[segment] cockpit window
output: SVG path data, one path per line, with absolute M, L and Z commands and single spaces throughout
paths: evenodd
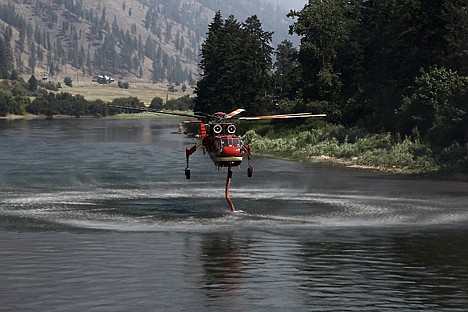
M 238 138 L 224 137 L 226 138 L 221 138 L 219 139 L 221 140 L 217 141 L 221 148 L 222 147 L 227 147 L 232 146 L 237 147 L 242 146 L 242 143 L 240 139 Z

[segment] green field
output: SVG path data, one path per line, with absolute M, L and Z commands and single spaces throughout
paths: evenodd
M 192 89 L 188 87 L 184 94 L 178 87 L 179 91 L 173 92 L 168 91 L 168 85 L 164 84 L 140 83 L 130 83 L 128 89 L 119 88 L 116 82 L 109 84 L 101 84 L 94 82 L 74 82 L 72 87 L 70 87 L 63 85 L 61 91 L 70 93 L 74 95 L 79 94 L 89 100 L 94 100 L 99 99 L 110 103 L 114 98 L 129 97 L 136 97 L 147 105 L 149 105 L 154 97 L 160 97 L 165 101 L 169 99 L 178 98 L 188 94 L 192 95 Z

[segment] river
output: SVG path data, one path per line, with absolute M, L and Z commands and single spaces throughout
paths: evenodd
M 365 171 L 340 167 L 262 158 L 253 158 L 254 176 L 247 178 L 245 163 L 240 170 L 234 169 L 230 196 L 239 212 L 232 215 L 224 197 L 226 170 L 217 171 L 208 157 L 197 151 L 191 158 L 191 180 L 185 180 L 185 147 L 197 143 L 193 139 L 176 134 L 177 120 L 132 120 L 72 119 L 68 120 L 44 120 L 0 121 L 0 311 L 424 311 L 468 311 L 468 183 L 441 179 L 437 180 Z

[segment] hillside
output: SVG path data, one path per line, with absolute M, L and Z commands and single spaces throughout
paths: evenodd
M 234 6 L 229 0 L 120 0 L 116 1 L 68 0 L 10 0 L 4 4 L 0 4 L 0 31 L 11 38 L 10 44 L 13 52 L 15 66 L 24 77 L 34 74 L 38 77 L 46 77 L 58 81 L 69 75 L 74 80 L 91 80 L 94 76 L 102 74 L 110 75 L 117 79 L 133 81 L 170 82 L 195 81 L 198 75 L 199 50 L 206 34 L 208 25 L 218 9 L 224 17 L 232 14 L 240 21 L 254 14 L 258 15 L 266 30 L 275 32 L 273 47 L 284 39 L 289 38 L 287 13 L 289 9 L 284 1 L 266 0 L 236 1 Z

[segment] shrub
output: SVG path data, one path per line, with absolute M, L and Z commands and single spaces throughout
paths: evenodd
M 438 156 L 438 162 L 440 163 L 443 170 L 454 171 L 461 171 L 467 173 L 468 171 L 468 144 L 462 145 L 456 142 L 455 143 L 446 148 L 444 148 Z
M 127 82 L 118 81 L 118 87 L 125 89 L 128 89 L 129 87 L 129 83 Z
M 282 137 L 273 138 L 266 136 L 262 136 L 253 130 L 249 131 L 242 137 L 246 144 L 250 144 L 255 150 L 292 155 L 296 157 L 305 158 L 320 156 L 328 156 L 336 158 L 346 159 L 360 165 L 390 168 L 402 168 L 414 171 L 428 171 L 436 168 L 436 163 L 429 147 L 409 137 L 402 140 L 398 136 L 394 137 L 389 133 L 385 134 L 364 136 L 362 131 L 355 129 L 348 130 L 340 126 L 331 125 L 324 128 L 312 129 L 295 134 L 291 133 Z M 355 138 L 352 143 L 347 133 L 354 134 Z
M 70 86 L 68 87 L 72 87 L 72 81 L 71 77 L 68 77 L 68 76 L 64 78 L 64 81 L 65 85 Z

